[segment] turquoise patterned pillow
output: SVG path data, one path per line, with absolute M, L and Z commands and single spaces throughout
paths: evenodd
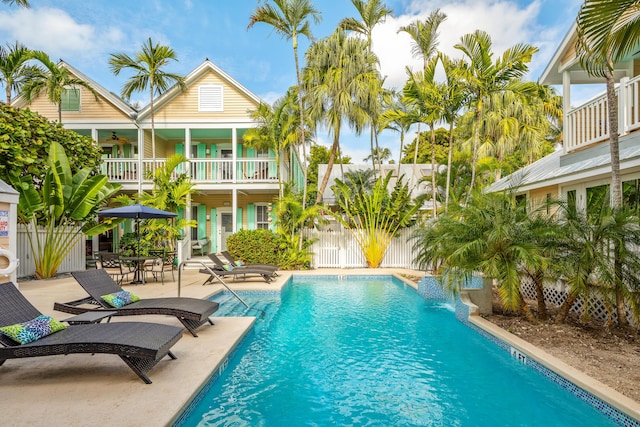
M 232 271 L 232 269 L 233 269 L 231 265 L 225 263 L 225 264 L 222 265 L 223 269 L 226 271 Z
M 237 266 L 244 266 L 244 264 L 242 260 L 238 260 L 235 262 Z
M 101 296 L 101 298 L 114 308 L 120 308 L 128 304 L 139 301 L 140 299 L 139 297 L 128 291 L 122 291 L 118 292 Z
M 64 324 L 46 315 L 41 315 L 32 320 L 22 323 L 0 327 L 0 332 L 17 342 L 21 344 L 26 344 L 37 340 L 58 331 L 62 330 L 66 328 Z

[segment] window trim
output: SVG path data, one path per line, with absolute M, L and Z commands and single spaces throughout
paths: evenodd
M 269 230 L 270 228 L 270 222 L 268 221 L 269 217 L 268 204 L 264 203 L 254 204 L 255 214 L 255 228 L 257 229 L 261 229 L 261 228 Z M 266 221 L 259 221 L 259 212 L 258 214 L 259 209 L 257 208 L 264 208 L 266 216 Z M 265 225 L 262 228 L 261 225 Z

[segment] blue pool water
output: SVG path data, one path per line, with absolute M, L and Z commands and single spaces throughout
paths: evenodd
M 549 381 L 455 319 L 452 307 L 445 303 L 426 301 L 411 288 L 393 279 L 311 280 L 296 277 L 280 296 L 242 296 L 254 307 L 246 315 L 259 315 L 255 332 L 243 345 L 224 371 L 180 425 L 185 426 L 508 426 L 600 426 L 615 425 L 612 421 L 568 392 Z M 220 307 L 238 315 L 231 301 L 226 301 Z

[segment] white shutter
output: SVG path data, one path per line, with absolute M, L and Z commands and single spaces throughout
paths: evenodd
M 199 85 L 199 111 L 206 112 L 223 112 L 223 85 Z

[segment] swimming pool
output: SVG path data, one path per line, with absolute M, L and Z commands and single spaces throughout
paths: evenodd
M 455 319 L 452 306 L 445 303 L 426 301 L 411 288 L 393 278 L 311 279 L 296 277 L 284 290 L 281 297 L 254 297 L 242 296 L 252 304 L 260 301 L 265 314 L 261 315 L 255 332 L 241 347 L 226 369 L 200 399 L 179 421 L 180 426 L 280 426 L 284 425 L 397 426 L 558 426 L 579 425 L 600 426 L 615 425 L 612 421 L 573 395 L 549 381 Z

